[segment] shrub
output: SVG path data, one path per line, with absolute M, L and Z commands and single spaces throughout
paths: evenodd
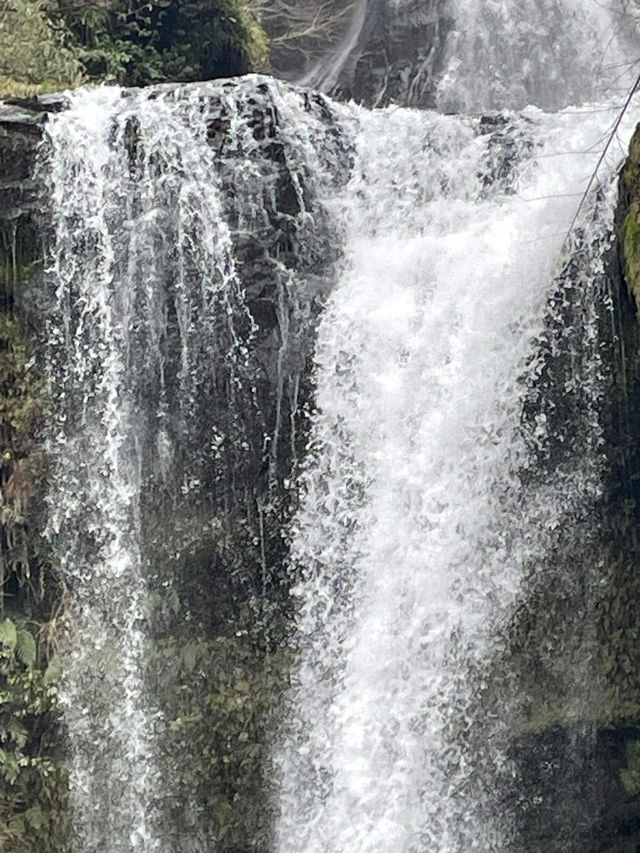
M 39 91 L 52 91 L 70 86 L 78 80 L 81 66 L 73 53 L 64 43 L 65 35 L 64 30 L 56 28 L 47 14 L 43 3 L 38 0 L 0 0 L 0 97 L 29 94 Z

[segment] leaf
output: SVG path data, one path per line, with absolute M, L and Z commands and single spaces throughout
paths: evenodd
M 10 740 L 21 750 L 26 745 L 28 737 L 28 732 L 25 726 L 16 719 L 12 718 L 8 722 L 6 726 L 6 732 Z
M 176 615 L 179 613 L 181 605 L 180 604 L 180 600 L 176 591 L 172 589 L 169 594 L 168 602 L 170 608 L 174 615 Z
M 8 647 L 12 652 L 15 648 L 17 643 L 17 630 L 15 624 L 10 619 L 6 618 L 0 624 L 0 643 Z
M 40 806 L 36 804 L 26 812 L 26 819 L 30 826 L 37 830 L 41 829 L 43 824 L 43 815 Z
M 51 684 L 55 684 L 61 679 L 62 673 L 62 664 L 61 659 L 55 655 L 49 663 L 44 673 L 43 682 L 46 687 Z
M 25 629 L 20 629 L 17 633 L 17 656 L 22 663 L 29 668 L 35 667 L 37 652 L 37 647 L 35 639 L 31 633 Z

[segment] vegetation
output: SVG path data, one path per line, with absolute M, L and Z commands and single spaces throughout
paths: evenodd
M 126 85 L 141 85 L 166 81 L 195 81 L 266 70 L 268 66 L 268 41 L 246 0 L 65 0 L 0 0 L 0 97 L 19 96 L 62 89 L 87 81 L 114 82 Z
M 26 626 L 26 621 L 5 619 L 0 624 L 0 848 L 7 853 L 60 853 L 65 849 L 67 829 L 67 777 L 56 735 L 57 671 L 54 660 L 45 669 L 37 637 Z
M 231 636 L 178 638 L 174 635 L 154 643 L 149 662 L 154 691 L 159 699 L 168 728 L 161 741 L 163 770 L 172 780 L 173 791 L 179 793 L 164 816 L 174 849 L 181 849 L 180 840 L 197 831 L 216 841 L 216 850 L 262 850 L 268 836 L 270 819 L 264 797 L 267 729 L 286 680 L 286 656 L 283 650 L 270 654 L 245 630 Z M 190 803 L 190 810 L 185 812 L 184 803 Z
M 190 81 L 241 74 L 251 70 L 266 70 L 268 55 L 266 37 L 243 0 L 109 0 L 97 5 L 79 0 L 60 0 L 60 16 L 71 33 L 74 52 L 89 80 L 114 81 L 128 85 L 141 85 L 169 80 Z
M 0 312 L 0 775 L 0 848 L 7 853 L 60 853 L 65 849 L 66 827 L 67 775 L 60 749 L 60 733 L 57 712 L 57 667 L 54 657 L 54 635 L 55 615 L 61 606 L 62 588 L 39 531 L 38 518 L 46 472 L 46 459 L 37 439 L 43 417 L 44 395 L 34 367 L 25 331 L 15 307 L 21 281 L 33 270 L 31 242 L 26 228 L 20 235 L 0 233 L 0 292 L 3 308 Z
M 66 88 L 79 81 L 81 66 L 73 51 L 66 45 L 64 31 L 54 25 L 53 19 L 47 15 L 46 7 L 36 0 L 0 0 L 0 97 L 31 94 L 40 91 L 52 91 Z

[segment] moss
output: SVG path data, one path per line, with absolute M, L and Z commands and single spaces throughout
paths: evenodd
M 621 243 L 624 262 L 624 272 L 627 285 L 636 300 L 636 304 L 640 304 L 640 201 L 633 201 L 623 222 L 621 230 Z
M 622 190 L 628 194 L 630 198 L 640 196 L 640 124 L 636 129 L 630 143 L 628 156 L 620 176 Z
M 35 82 L 26 82 L 21 80 L 17 80 L 9 76 L 0 75 L 0 99 L 25 98 L 31 98 L 38 95 L 58 92 L 62 89 L 72 88 L 80 85 L 84 82 L 82 77 L 78 76 L 72 81 L 49 78 Z
M 620 200 L 622 212 L 621 223 L 619 230 L 619 240 L 623 272 L 629 292 L 633 294 L 637 305 L 640 300 L 640 124 L 634 134 L 630 143 L 628 157 L 620 175 Z
M 239 24 L 239 41 L 238 46 L 244 50 L 250 70 L 254 72 L 267 73 L 270 69 L 270 56 L 269 40 L 265 32 L 247 3 L 242 0 L 236 0 L 235 11 Z

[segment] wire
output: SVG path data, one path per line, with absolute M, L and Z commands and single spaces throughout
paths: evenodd
M 586 188 L 566 234 L 564 244 L 567 243 L 575 226 L 582 208 L 595 181 L 600 167 L 617 133 L 618 129 L 635 93 L 636 89 L 640 86 L 640 73 L 639 73 L 631 89 L 615 123 Z

